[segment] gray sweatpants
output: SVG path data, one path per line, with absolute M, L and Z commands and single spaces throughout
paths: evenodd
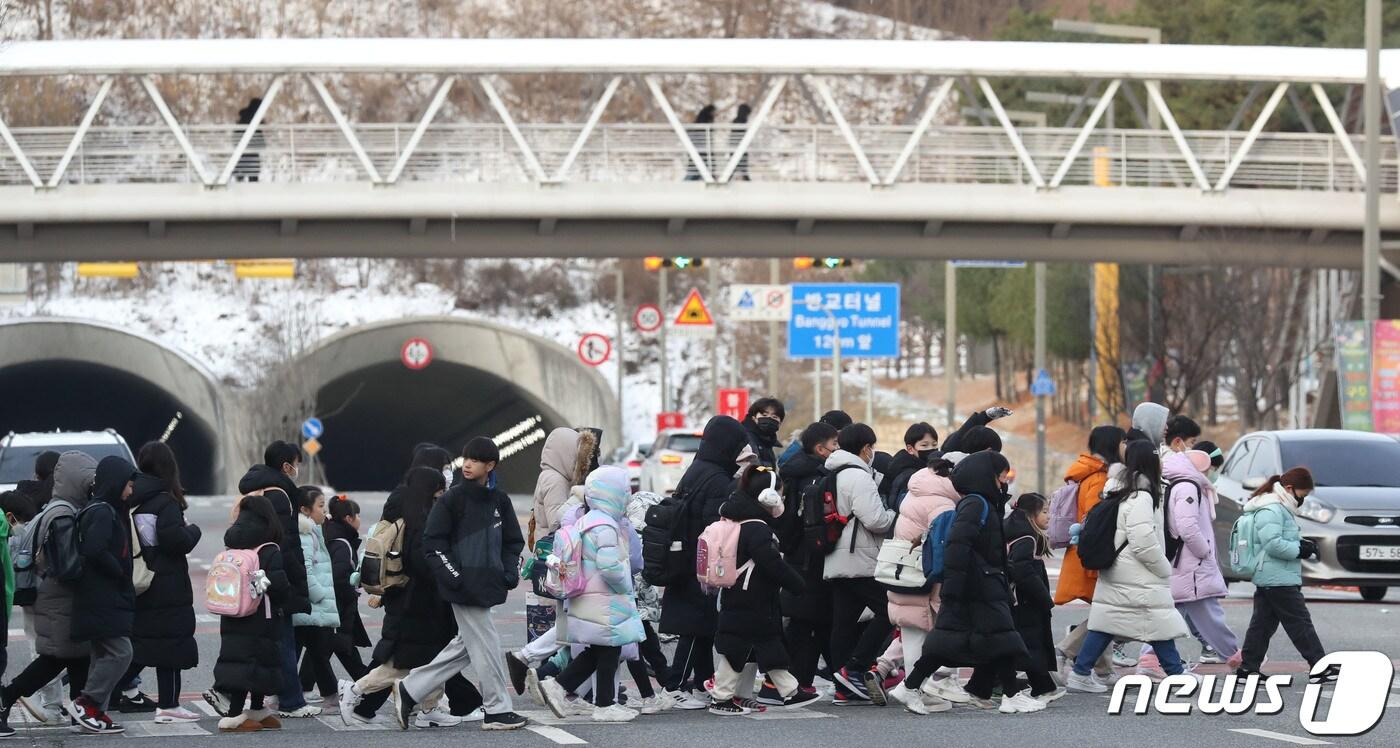
M 87 682 L 82 694 L 90 699 L 103 712 L 107 711 L 110 697 L 124 677 L 132 659 L 133 651 L 130 639 L 125 637 L 97 639 L 91 640 L 91 657 Z
M 441 689 L 449 678 L 459 673 L 475 681 L 482 695 L 484 710 L 487 714 L 502 714 L 512 711 L 513 707 L 509 692 L 499 636 L 490 616 L 490 609 L 453 604 L 452 609 L 459 632 L 430 663 L 414 669 L 403 679 L 402 684 L 408 695 L 416 700 Z M 476 679 L 464 673 L 469 665 L 474 668 Z

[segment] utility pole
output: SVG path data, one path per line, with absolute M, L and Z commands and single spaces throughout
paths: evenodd
M 957 267 L 950 261 L 945 263 L 945 331 L 943 344 L 945 385 L 947 396 L 947 426 L 950 433 L 955 424 L 956 414 L 956 396 L 958 361 L 957 347 L 957 286 L 956 279 Z
M 624 260 L 617 261 L 615 284 L 616 288 L 615 310 L 616 322 L 616 338 L 614 342 L 617 369 L 616 396 L 619 428 L 623 431 L 619 436 L 619 444 L 626 444 L 625 430 L 624 388 L 623 384 L 625 369 L 624 326 L 625 307 L 624 284 Z
M 668 314 L 669 314 L 667 295 L 667 271 L 664 265 L 658 269 L 658 305 L 661 311 L 662 323 L 659 332 L 660 351 L 659 358 L 660 376 L 659 374 L 661 412 L 669 412 L 669 401 L 667 385 L 668 352 L 667 339 Z
M 779 321 L 768 321 L 768 350 L 767 395 L 777 397 L 779 392 L 779 361 L 780 357 L 779 336 Z M 769 284 L 776 285 L 780 283 L 780 261 L 776 258 L 769 258 Z
M 1034 267 L 1034 364 L 1037 378 L 1046 369 L 1046 264 L 1042 262 L 1035 262 Z M 1038 393 L 1035 397 L 1036 413 L 1036 444 L 1037 492 L 1045 495 L 1047 474 L 1046 455 L 1046 414 L 1045 409 L 1046 395 Z
M 814 413 L 813 422 L 818 421 L 824 413 L 822 405 L 821 366 L 821 358 L 813 358 L 813 385 Z
M 1363 312 L 1365 321 L 1373 322 L 1379 319 L 1381 299 L 1379 210 L 1381 92 L 1379 73 L 1379 52 L 1381 33 L 1381 0 L 1365 0 L 1366 80 L 1364 93 L 1365 143 L 1364 157 L 1366 173 L 1365 220 L 1363 239 Z
M 720 386 L 719 373 L 719 353 L 720 337 L 717 332 L 710 339 L 710 398 L 717 398 L 717 392 Z M 719 284 L 717 262 L 712 259 L 707 265 L 708 270 L 707 281 L 707 287 L 711 300 L 711 308 L 718 308 L 719 293 L 718 284 Z M 737 336 L 731 332 L 731 336 L 736 342 L 735 360 L 738 360 L 737 343 Z M 714 325 L 718 326 L 717 318 Z

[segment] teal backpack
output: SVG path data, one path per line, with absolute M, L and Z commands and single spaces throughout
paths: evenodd
M 1256 541 L 1255 518 L 1256 512 L 1243 512 L 1233 525 L 1230 536 L 1229 559 L 1231 570 L 1234 574 L 1246 580 L 1252 579 L 1262 560 L 1262 553 Z

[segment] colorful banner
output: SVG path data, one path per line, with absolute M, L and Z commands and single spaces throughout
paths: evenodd
M 1372 385 L 1371 390 L 1373 430 L 1383 434 L 1400 435 L 1400 320 L 1384 320 L 1375 322 L 1372 347 Z
M 1368 323 L 1361 321 L 1337 322 L 1336 331 L 1336 353 L 1342 428 L 1350 430 L 1371 431 L 1373 427 L 1371 409 L 1372 404 L 1371 391 L 1372 378 L 1371 369 L 1371 347 Z

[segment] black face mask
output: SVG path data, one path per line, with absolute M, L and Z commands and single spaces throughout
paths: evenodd
M 758 432 L 767 436 L 772 436 L 778 433 L 780 426 L 780 421 L 774 418 L 768 417 L 759 417 L 754 420 Z
M 921 462 L 926 464 L 930 458 L 930 457 L 939 452 L 937 448 L 929 448 L 931 449 L 920 450 L 916 453 Z

